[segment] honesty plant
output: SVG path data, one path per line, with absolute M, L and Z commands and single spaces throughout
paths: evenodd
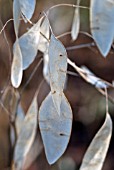
M 47 12 L 42 12 L 42 16 L 40 18 L 35 24 L 31 22 L 31 19 L 35 9 L 36 0 L 13 0 L 13 20 L 16 39 L 13 48 L 13 59 L 11 69 L 11 78 L 12 88 L 18 88 L 21 84 L 23 76 L 23 71 L 27 69 L 34 61 L 38 51 L 43 52 L 43 60 L 44 64 L 43 69 L 43 75 L 50 87 L 50 92 L 43 101 L 40 107 L 38 106 L 37 99 L 39 93 L 40 87 L 38 87 L 30 106 L 25 116 L 19 102 L 20 95 L 19 92 L 12 91 L 12 95 L 18 94 L 17 101 L 15 105 L 15 112 L 14 117 L 16 117 L 14 122 L 17 134 L 17 140 L 14 149 L 12 168 L 16 170 L 27 169 L 33 162 L 40 153 L 44 147 L 47 160 L 49 164 L 54 164 L 63 154 L 66 150 L 68 145 L 72 128 L 72 121 L 73 115 L 71 107 L 64 93 L 64 87 L 67 86 L 67 78 L 68 64 L 74 68 L 83 79 L 94 86 L 100 92 L 104 95 L 106 95 L 106 102 L 107 100 L 107 88 L 113 85 L 96 76 L 85 67 L 79 68 L 75 63 L 70 60 L 66 49 L 60 40 L 54 35 L 53 30 L 50 24 L 49 15 L 51 9 L 58 8 L 61 6 L 68 6 L 74 10 L 74 15 L 71 30 L 71 39 L 76 41 L 80 30 L 80 7 L 90 11 L 90 24 L 91 36 L 94 41 L 93 45 L 96 45 L 103 56 L 106 57 L 110 50 L 114 37 L 114 0 L 91 0 L 89 8 L 80 5 L 81 0 L 76 0 L 76 5 L 72 4 L 59 4 L 50 8 Z M 112 121 L 107 108 L 106 113 L 106 118 L 104 123 L 93 139 L 89 147 L 88 148 L 81 165 L 80 170 L 101 170 L 108 150 L 112 133 Z M 28 22 L 31 24 L 31 28 L 24 33 L 21 37 L 18 37 L 20 23 L 23 19 L 25 23 Z M 43 144 L 42 144 L 37 130 L 38 124 L 40 131 Z M 12 128 L 11 133 L 15 136 Z M 15 141 L 12 141 L 12 145 L 14 146 Z M 108 101 L 106 104 L 106 109 L 108 106 Z

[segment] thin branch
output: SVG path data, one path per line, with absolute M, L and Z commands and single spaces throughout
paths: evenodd
M 108 104 L 108 95 L 107 88 L 105 88 L 105 92 L 106 100 L 106 113 L 108 113 L 108 107 L 109 109 Z
M 55 37 L 57 38 L 58 38 L 58 39 L 67 35 L 70 35 L 71 34 L 70 30 L 69 32 L 66 32 Z
M 57 36 L 56 38 L 60 38 L 64 36 L 72 34 L 71 33 L 71 31 L 67 31 L 69 32 L 66 32 Z M 84 31 L 79 31 L 80 34 L 83 34 L 87 36 L 88 37 L 93 39 L 92 35 Z
M 10 19 L 5 22 L 7 23 L 5 23 L 0 31 L 0 35 L 1 34 L 7 25 L 10 21 L 15 21 L 13 20 L 15 19 L 11 18 Z M 35 24 L 30 21 L 31 20 L 26 20 L 31 24 L 33 25 Z M 23 20 L 21 17 L 19 20 Z
M 14 21 L 13 17 L 12 19 L 11 17 L 10 19 L 6 21 L 6 22 L 0 31 L 0 35 L 1 34 L 7 25 L 10 21 Z M 26 18 L 26 19 L 28 22 L 29 23 L 32 25 L 34 25 L 34 23 L 33 23 L 29 20 Z M 22 20 L 22 18 L 18 19 L 21 20 Z M 25 17 L 24 14 L 23 17 Z
M 89 43 L 77 45 L 68 47 L 66 47 L 66 50 L 70 51 L 68 50 L 74 50 L 82 48 L 89 48 L 95 46 L 95 43 L 93 42 L 91 43 Z
M 1 19 L 0 20 L 1 24 L 3 27 L 1 31 L 0 30 L 0 35 L 3 31 L 4 37 L 5 39 L 8 47 L 9 53 L 9 63 L 11 67 L 11 52 L 10 47 L 6 34 L 4 30 L 5 26 L 4 27 Z M 7 25 L 7 24 L 6 23 L 6 25 Z
M 88 82 L 87 79 L 86 75 L 88 74 L 84 72 L 85 71 L 80 68 L 73 62 L 69 59 L 67 59 L 68 64 L 72 66 L 79 74 L 86 82 Z M 105 98 L 106 96 L 106 94 L 104 90 L 95 86 L 94 86 Z M 104 80 L 100 79 L 102 81 L 107 85 L 113 88 L 114 88 L 112 84 Z M 109 100 L 114 104 L 114 99 L 110 96 L 108 95 Z
M 26 20 L 27 22 L 33 26 L 35 24 L 30 20 L 22 13 L 21 14 L 24 21 Z
M 91 43 L 89 43 L 77 45 L 68 47 L 66 47 L 66 50 L 70 51 L 68 50 L 74 50 L 82 48 L 88 48 L 96 46 L 95 45 L 95 43 L 93 42 Z M 64 36 L 71 34 L 71 32 L 66 32 L 62 34 L 55 37 L 58 39 Z M 49 39 L 41 32 L 40 33 L 49 43 Z
M 76 7 L 83 9 L 91 9 L 88 7 L 78 5 L 70 4 L 66 4 L 62 3 L 64 4 L 58 4 L 53 6 L 48 9 L 46 13 L 48 13 L 53 9 L 59 7 L 64 7 L 65 6 L 69 7 L 78 8 Z
M 12 18 L 7 21 L 6 22 L 0 32 L 0 34 L 1 34 L 9 22 L 15 20 Z
M 68 64 L 72 66 L 81 76 L 82 77 L 87 81 L 87 75 L 89 75 L 95 77 L 97 77 L 93 75 L 93 74 L 85 72 L 84 70 L 79 67 L 73 62 L 69 59 L 67 59 Z M 100 78 L 99 77 L 99 81 L 101 81 L 107 85 L 113 88 L 114 88 L 114 86 L 110 83 Z
M 83 31 L 79 31 L 80 34 L 84 34 L 84 35 L 88 36 L 88 37 L 93 39 L 92 35 L 87 32 Z
M 50 42 L 48 38 L 41 32 L 40 33 L 48 42 L 49 43 Z
M 79 77 L 79 74 L 75 73 L 71 71 L 67 71 L 67 74 L 73 76 Z
M 9 53 L 9 67 L 11 67 L 11 52 L 9 43 L 4 29 L 3 28 L 5 28 L 5 25 L 4 27 L 1 19 L 0 17 L 0 20 L 1 24 L 3 27 L 1 32 L 2 33 L 3 31 L 3 35 L 5 40 L 8 47 Z M 9 70 L 9 74 L 5 84 L 2 90 L 2 92 L 3 94 L 6 88 L 7 88 L 10 83 L 10 77 L 11 73 Z M 6 25 L 7 25 L 7 24 L 6 23 Z M 1 97 L 2 99 L 2 96 Z

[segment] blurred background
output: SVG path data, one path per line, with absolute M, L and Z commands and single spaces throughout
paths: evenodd
M 73 112 L 73 122 L 71 138 L 67 150 L 57 163 L 52 166 L 49 166 L 45 157 L 44 151 L 42 151 L 36 160 L 31 166 L 28 170 L 78 170 L 82 161 L 85 152 L 89 144 L 96 133 L 101 126 L 104 120 L 106 112 L 106 106 L 105 97 L 100 94 L 94 87 L 86 82 L 77 74 L 77 76 L 69 75 L 67 77 L 67 81 L 65 91 L 65 93 L 71 105 Z M 2 98 L 5 89 L 8 83 L 10 87 L 10 73 L 12 58 L 12 48 L 15 41 L 15 37 L 13 25 L 12 6 L 13 0 L 0 0 L 0 30 L 2 30 L 4 24 L 11 18 L 7 25 L 4 29 L 4 31 L 0 32 L 0 97 Z M 114 52 L 113 45 L 107 58 L 103 58 L 96 47 L 83 48 L 72 50 L 67 50 L 69 58 L 73 61 L 79 66 L 83 65 L 90 69 L 95 75 L 111 83 L 114 79 Z M 2 107 L 2 103 L 0 101 L 0 170 L 5 170 L 9 169 L 10 164 L 12 157 L 11 143 L 9 139 L 10 127 L 10 123 L 8 115 Z M 72 21 L 73 21 L 74 7 L 62 6 L 61 7 L 55 8 L 50 11 L 49 18 L 54 34 L 58 36 L 66 32 L 71 31 Z M 76 41 L 73 42 L 70 34 L 67 35 L 60 38 L 65 47 L 68 47 L 93 42 L 92 38 L 88 37 L 86 33 L 90 33 L 89 14 L 89 9 L 80 9 L 81 22 L 80 27 L 80 32 Z M 38 86 L 43 78 L 42 67 L 43 69 L 43 62 L 35 73 L 31 80 L 24 91 L 21 97 L 21 102 L 24 112 L 26 112 L 33 98 L 35 92 Z M 37 0 L 37 4 L 35 10 L 35 12 L 32 18 L 32 22 L 35 23 L 40 18 L 42 11 L 46 11 L 52 6 L 62 3 L 76 4 L 76 0 Z M 114 136 L 113 134 L 107 157 L 102 170 L 114 170 L 113 158 L 114 150 Z M 28 79 L 31 73 L 34 69 L 42 56 L 43 56 L 41 52 L 38 52 L 36 59 L 24 73 L 23 81 L 19 90 L 20 91 Z M 38 99 L 39 107 L 43 100 L 50 90 L 49 86 L 46 81 L 42 85 Z M 30 26 L 30 24 L 25 24 L 22 20 L 21 22 L 19 32 L 20 37 Z M 109 101 L 109 112 L 111 115 L 113 121 L 114 119 L 114 103 Z M 81 5 L 85 6 L 89 6 L 90 0 L 81 0 Z M 114 99 L 114 90 L 109 87 L 108 94 Z M 70 71 L 75 72 L 75 70 L 69 66 L 68 69 Z M 6 104 L 11 100 L 10 96 Z

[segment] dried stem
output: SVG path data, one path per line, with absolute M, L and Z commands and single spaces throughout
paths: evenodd
M 0 35 L 2 33 L 9 22 L 15 20 L 12 18 L 7 21 L 6 22 L 2 28 L 0 32 Z
M 0 21 L 3 28 L 2 29 L 0 32 L 0 35 L 3 31 L 3 35 L 5 40 L 8 47 L 9 55 L 9 59 L 8 57 L 9 61 L 9 69 L 11 66 L 11 51 L 9 43 L 4 29 L 5 29 L 6 24 L 7 25 L 6 23 L 3 27 L 3 24 L 1 19 L 0 17 Z M 5 84 L 3 88 L 2 93 L 3 94 L 5 90 L 8 86 L 10 83 L 10 79 L 11 73 L 9 70 L 9 74 Z M 8 20 L 8 21 L 12 21 L 10 20 L 12 19 Z M 7 23 L 8 23 L 8 22 L 7 21 Z M 2 96 L 1 95 L 1 97 L 2 97 Z
M 79 74 L 75 73 L 71 71 L 67 71 L 67 74 L 73 76 L 79 77 Z
M 84 35 L 88 36 L 88 37 L 93 39 L 92 35 L 87 32 L 83 31 L 79 31 L 80 34 L 84 34 Z
M 50 42 L 48 38 L 41 32 L 40 33 L 48 42 L 49 43 Z
M 105 92 L 106 100 L 106 113 L 108 113 L 108 107 L 109 109 L 108 104 L 108 95 L 107 88 L 105 88 Z
M 66 32 L 57 36 L 56 38 L 58 38 L 58 39 L 67 35 L 70 35 L 71 34 L 70 30 L 69 32 Z
M 67 59 L 68 64 L 72 66 L 79 74 L 86 82 L 88 82 L 87 79 L 87 75 L 86 77 L 87 73 L 85 72 L 83 72 L 85 71 L 80 68 L 73 62 L 69 59 Z M 95 86 L 96 89 L 105 97 L 106 97 L 106 92 L 102 89 Z M 100 79 L 100 81 L 102 81 L 107 85 L 113 88 L 114 88 L 112 84 L 104 80 Z M 114 104 L 114 99 L 110 96 L 107 94 L 110 101 Z M 108 109 L 107 108 L 107 110 L 108 110 Z
M 95 43 L 93 42 L 91 43 L 89 43 L 77 45 L 69 47 L 66 47 L 66 50 L 70 51 L 68 50 L 74 50 L 82 48 L 89 48 L 95 46 Z
M 26 20 L 29 24 L 33 26 L 35 24 L 30 20 L 22 13 L 23 20 Z
M 46 13 L 48 13 L 53 9 L 59 7 L 65 7 L 65 6 L 69 7 L 78 8 L 76 7 L 83 9 L 91 9 L 88 7 L 78 5 L 70 4 L 66 4 L 62 3 L 64 4 L 58 4 L 53 6 L 48 9 Z

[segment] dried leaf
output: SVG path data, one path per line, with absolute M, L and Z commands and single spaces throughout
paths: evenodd
M 66 50 L 62 43 L 59 40 L 58 41 L 52 33 L 50 42 L 49 47 L 49 67 L 50 81 L 51 91 L 53 99 L 54 105 L 55 103 L 55 107 L 57 110 L 58 114 L 60 114 L 60 109 L 62 94 L 63 91 L 66 78 L 67 66 L 67 55 Z
M 38 48 L 40 51 L 44 53 L 43 58 L 44 58 L 43 62 L 44 60 L 43 73 L 44 77 L 49 85 L 50 81 L 49 74 L 49 57 L 48 53 L 49 43 L 50 31 L 50 27 L 48 19 L 47 20 L 46 16 L 41 26 L 40 31 L 41 32 L 40 37 Z
M 100 88 L 105 88 L 109 86 L 98 77 L 93 74 L 87 67 L 83 66 L 81 68 L 84 72 L 85 74 L 86 72 L 86 81 L 93 85 L 95 85 L 95 87 Z
M 72 40 L 75 41 L 77 39 L 80 27 L 80 13 L 79 15 L 80 12 L 79 7 L 76 7 L 75 9 L 73 21 L 72 25 L 71 34 Z M 77 5 L 79 5 L 81 0 L 77 0 Z
M 7 116 L 11 117 L 10 118 L 10 121 L 14 122 L 15 120 L 17 108 L 18 103 L 19 99 L 19 93 L 16 89 L 15 91 L 14 88 L 10 86 L 7 86 L 7 87 L 4 92 L 2 96 L 1 102 L 3 102 L 4 109 L 7 111 Z M 10 141 L 12 146 L 14 146 L 16 138 L 14 128 L 10 122 Z
M 43 65 L 44 63 L 43 68 L 43 75 L 48 84 L 50 84 L 49 71 L 49 56 L 47 51 L 45 54 L 44 52 L 43 59 L 44 59 L 43 62 L 44 60 Z
M 18 103 L 20 96 L 18 91 L 16 90 L 14 90 L 14 88 L 10 86 L 7 86 L 7 87 L 4 92 L 2 97 L 2 101 L 4 104 L 4 106 L 11 115 L 9 116 L 13 118 L 12 122 L 13 121 L 15 120 L 15 117 L 17 109 Z
M 22 61 L 22 56 L 20 48 L 18 43 L 18 39 L 15 44 L 15 46 L 13 52 L 13 60 L 11 70 L 11 79 L 12 85 L 16 88 L 18 88 L 20 85 L 21 84 L 23 71 L 22 70 L 23 66 Z
M 40 108 L 39 113 L 39 125 L 44 146 L 47 159 L 50 165 L 56 162 L 62 155 L 65 151 L 67 147 L 69 140 L 71 132 L 72 122 L 72 113 L 71 108 L 66 98 L 62 92 L 62 96 L 60 112 L 60 116 L 58 116 L 57 112 L 55 109 L 53 102 L 51 93 L 49 93 L 49 94 L 43 102 Z
M 10 138 L 11 146 L 14 147 L 16 139 L 15 131 L 13 126 L 11 124 L 10 126 Z
M 23 13 L 26 18 L 30 20 L 34 12 L 36 3 L 36 0 L 25 0 L 21 1 L 23 0 L 18 0 L 20 5 L 21 12 Z
M 16 131 L 18 137 L 19 135 L 19 134 L 23 126 L 25 115 L 25 114 L 20 103 L 19 102 L 17 109 L 17 113 L 15 123 Z
M 18 0 L 14 0 L 13 5 L 13 14 L 14 22 L 14 26 L 16 37 L 18 37 L 18 32 L 20 20 L 20 15 L 21 11 L 20 6 Z
M 44 53 L 46 53 L 47 50 L 49 46 L 49 42 L 48 42 L 50 34 L 50 29 L 49 22 L 47 18 L 45 18 L 40 28 L 40 33 L 41 31 L 40 38 L 38 46 L 38 50 L 39 50 Z
M 40 33 L 40 27 L 43 17 L 30 29 L 30 30 L 19 38 L 19 43 L 22 54 L 23 62 L 23 68 L 24 70 L 28 68 L 29 66 L 34 60 L 37 54 L 38 48 L 39 39 Z M 15 49 L 15 44 L 14 47 Z
M 10 86 L 8 86 L 4 92 L 3 96 L 2 97 L 3 104 L 5 108 L 9 113 L 10 120 L 13 122 L 15 121 L 16 114 L 19 98 L 19 92 L 15 90 Z M 14 126 L 11 124 L 10 125 L 10 141 L 13 148 L 15 143 L 16 138 Z
M 80 170 L 101 170 L 107 153 L 107 151 L 109 147 L 111 137 L 112 133 L 112 121 L 109 114 L 107 112 L 106 117 L 106 118 L 104 123 L 93 139 L 89 147 L 86 152 L 85 156 L 84 156 L 82 164 Z
M 43 148 L 43 146 L 39 135 L 37 133 L 37 136 L 36 136 L 34 141 L 31 147 L 31 148 L 26 156 L 25 160 L 24 161 L 23 168 L 24 170 L 28 169 L 31 165 L 36 159 L 40 154 Z
M 101 53 L 104 57 L 109 53 L 111 46 L 112 43 L 114 38 L 114 6 L 114 2 L 110 0 L 105 0 L 101 1 L 95 0 L 91 0 L 90 9 L 90 20 L 91 32 L 94 39 Z
M 36 94 L 28 110 L 24 120 L 23 125 L 22 127 L 18 138 L 17 141 L 14 153 L 14 164 L 16 168 L 20 170 L 21 169 L 23 168 L 24 162 L 26 158 L 26 156 L 30 150 L 34 141 L 36 135 L 37 125 L 37 115 L 38 111 L 37 104 L 37 96 Z

